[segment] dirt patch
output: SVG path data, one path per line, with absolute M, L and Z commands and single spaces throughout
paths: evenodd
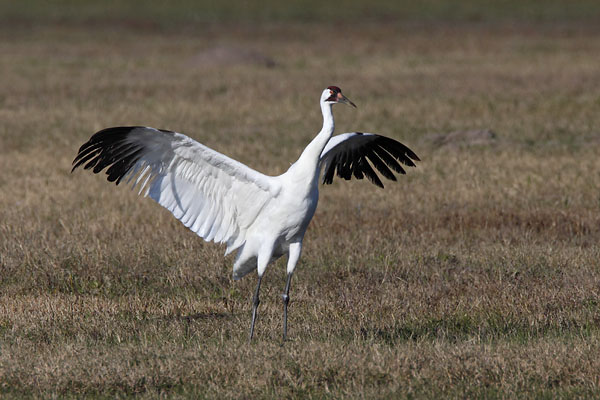
M 211 67 L 218 66 L 243 65 L 254 65 L 263 66 L 269 68 L 274 68 L 276 64 L 275 60 L 261 52 L 255 50 L 237 46 L 223 45 L 216 45 L 200 52 L 191 59 L 191 64 L 198 66 L 207 66 Z
M 490 129 L 475 129 L 473 130 L 466 130 L 454 131 L 449 133 L 435 134 L 430 134 L 423 139 L 436 147 L 455 147 L 482 146 L 492 145 L 498 142 L 498 135 Z

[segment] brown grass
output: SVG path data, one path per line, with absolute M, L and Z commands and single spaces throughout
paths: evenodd
M 214 26 L 183 31 L 48 25 L 13 30 L 0 38 L 0 118 L 0 393 L 8 397 L 205 397 L 209 398 L 356 397 L 596 397 L 600 395 L 600 247 L 600 98 L 598 94 L 600 37 L 591 27 L 459 26 L 405 28 L 390 24 L 316 26 L 292 23 L 259 27 Z M 379 132 L 402 140 L 423 159 L 418 168 L 381 191 L 366 182 L 341 182 L 322 188 L 319 209 L 307 235 L 303 257 L 291 286 L 290 342 L 281 347 L 281 295 L 285 273 L 281 261 L 266 273 L 255 343 L 246 345 L 254 279 L 230 280 L 232 257 L 223 258 L 221 247 L 203 242 L 153 202 L 86 172 L 68 173 L 78 146 L 99 128 L 125 124 L 143 124 L 180 131 L 263 172 L 281 174 L 321 126 L 317 94 L 328 84 L 338 84 L 360 108 L 335 108 L 337 132 L 356 130 Z M 274 68 L 257 62 L 202 63 L 215 47 L 246 48 L 275 61 Z M 483 145 L 441 145 L 430 138 L 438 134 L 471 129 L 493 129 L 498 138 Z

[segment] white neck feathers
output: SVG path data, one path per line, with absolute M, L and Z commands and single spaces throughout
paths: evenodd
M 324 101 L 320 102 L 323 118 L 323 126 L 321 130 L 305 149 L 298 160 L 293 167 L 298 172 L 302 172 L 302 175 L 306 174 L 314 176 L 318 172 L 318 168 L 321 154 L 333 134 L 335 125 L 332 110 L 332 104 Z

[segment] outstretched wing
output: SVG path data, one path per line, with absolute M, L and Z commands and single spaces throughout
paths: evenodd
M 420 161 L 417 155 L 405 145 L 393 139 L 384 136 L 368 133 L 354 132 L 337 135 L 331 138 L 320 157 L 321 165 L 324 169 L 323 184 L 331 184 L 335 173 L 340 177 L 350 181 L 352 176 L 360 180 L 365 176 L 374 184 L 383 188 L 384 186 L 372 166 L 388 179 L 396 181 L 396 177 L 392 171 L 402 174 L 406 173 L 401 164 L 412 167 L 416 166 L 414 161 Z
M 187 227 L 207 241 L 227 242 L 227 254 L 244 243 L 246 231 L 264 207 L 280 190 L 279 185 L 273 179 L 211 149 L 180 133 L 146 127 L 108 127 L 96 133 L 80 149 L 73 163 L 73 170 L 80 166 L 98 173 L 106 168 L 107 180 L 118 184 L 123 180 L 135 187 L 139 184 L 139 193 L 145 190 L 144 196 L 148 195 L 168 210 Z

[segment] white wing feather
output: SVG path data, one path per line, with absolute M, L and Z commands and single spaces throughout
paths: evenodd
M 245 243 L 246 232 L 269 201 L 278 195 L 281 187 L 273 178 L 260 173 L 224 155 L 209 148 L 182 134 L 145 127 L 131 127 L 117 144 L 96 145 L 98 161 L 93 166 L 102 162 L 101 150 L 106 151 L 104 167 L 112 163 L 117 164 L 120 159 L 109 152 L 118 153 L 120 149 L 133 149 L 121 152 L 121 156 L 132 154 L 136 149 L 141 150 L 135 159 L 135 163 L 125 171 L 122 177 L 129 182 L 133 181 L 133 187 L 139 186 L 139 190 L 167 209 L 187 227 L 206 240 L 228 244 L 226 255 Z M 89 154 L 94 152 L 90 150 L 85 151 Z M 94 149 L 93 144 L 87 147 Z
M 346 140 L 358 135 L 375 136 L 374 134 L 370 133 L 364 133 L 353 132 L 349 133 L 345 133 L 333 136 L 328 142 L 326 146 L 321 153 L 320 159 L 322 160 L 324 157 L 332 148 Z

